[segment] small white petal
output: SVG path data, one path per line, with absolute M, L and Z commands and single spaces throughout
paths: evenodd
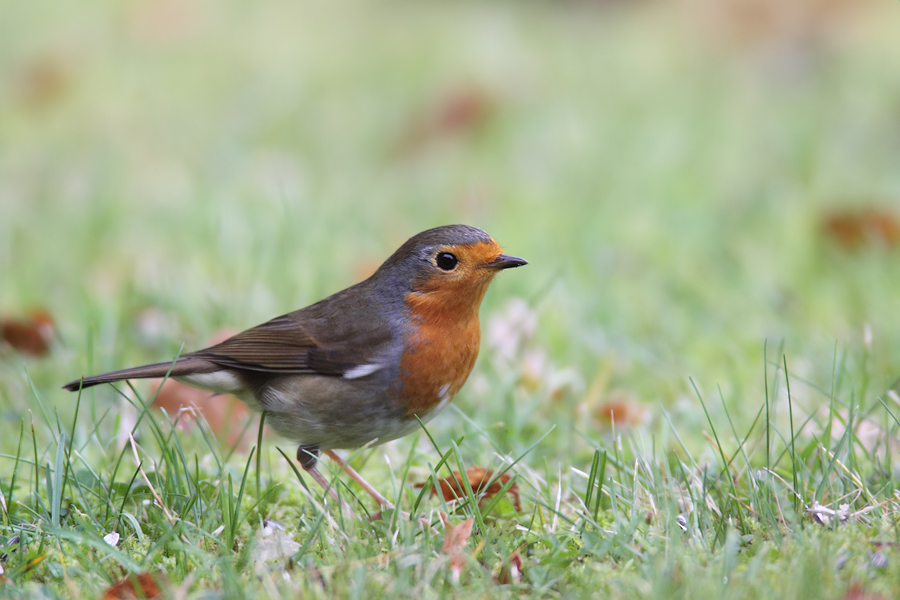
M 120 534 L 114 531 L 104 536 L 103 538 L 105 542 L 112 546 L 117 546 L 120 539 Z

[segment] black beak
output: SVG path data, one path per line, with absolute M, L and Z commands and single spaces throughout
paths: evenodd
M 518 257 L 502 254 L 491 262 L 484 265 L 483 266 L 492 270 L 499 270 L 523 266 L 529 264 L 526 260 Z

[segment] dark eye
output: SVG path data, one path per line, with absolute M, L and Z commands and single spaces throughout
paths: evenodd
M 443 252 L 438 254 L 436 258 L 436 262 L 437 266 L 443 270 L 448 271 L 453 270 L 459 262 L 457 258 L 453 253 Z

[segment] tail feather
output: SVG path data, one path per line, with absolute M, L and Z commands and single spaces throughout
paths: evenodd
M 100 384 L 132 379 L 159 378 L 167 376 L 176 377 L 194 374 L 214 372 L 219 369 L 214 364 L 204 360 L 195 358 L 183 358 L 174 363 L 170 362 L 158 363 L 134 367 L 82 378 L 65 384 L 63 388 L 69 391 L 75 391 Z

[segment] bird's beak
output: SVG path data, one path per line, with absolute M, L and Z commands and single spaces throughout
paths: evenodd
M 501 254 L 492 261 L 483 265 L 486 268 L 493 270 L 499 270 L 527 265 L 529 263 L 524 259 L 509 255 Z

